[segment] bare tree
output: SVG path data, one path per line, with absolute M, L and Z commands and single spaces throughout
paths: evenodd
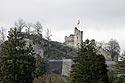
M 33 24 L 31 23 L 27 23 L 25 27 L 26 27 L 26 30 L 25 30 L 28 35 L 31 33 L 31 29 L 33 26 Z
M 6 37 L 6 28 L 5 30 L 2 26 L 0 29 L 1 42 L 4 42 Z
M 34 27 L 36 34 L 41 35 L 39 34 L 43 34 L 42 33 L 43 28 L 40 22 L 38 20 L 34 25 Z
M 52 37 L 51 31 L 47 28 L 46 32 L 45 33 L 45 37 L 49 42 L 51 39 L 51 35 Z
M 107 44 L 103 41 L 99 42 L 96 42 L 97 47 L 99 48 L 104 49 L 105 44 Z
M 108 43 L 108 45 L 106 49 L 110 54 L 113 61 L 114 60 L 118 60 L 118 56 L 120 53 L 120 47 L 118 42 L 116 41 L 118 40 L 111 39 Z
M 123 61 L 125 60 L 125 49 L 122 54 L 120 56 L 120 60 Z
M 25 21 L 24 23 L 23 19 L 19 19 L 16 23 L 15 21 L 15 26 L 20 33 L 25 26 Z

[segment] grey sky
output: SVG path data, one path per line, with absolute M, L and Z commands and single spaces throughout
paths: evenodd
M 5 28 L 10 28 L 14 23 L 14 22 L 20 18 L 21 18 L 28 22 L 33 22 L 40 21 L 44 27 L 44 28 L 48 28 L 52 30 L 53 37 L 51 38 L 54 40 L 63 42 L 64 40 L 64 36 L 68 35 L 73 32 L 74 27 L 76 26 L 78 18 L 80 20 L 80 24 L 79 29 L 83 30 L 84 32 L 84 40 L 87 38 L 91 39 L 93 38 L 98 41 L 102 41 L 103 40 L 107 42 L 110 38 L 113 38 L 118 40 L 122 49 L 125 49 L 125 43 L 124 45 L 125 39 L 124 40 L 125 26 L 125 0 L 0 0 L 0 26 L 7 27 Z

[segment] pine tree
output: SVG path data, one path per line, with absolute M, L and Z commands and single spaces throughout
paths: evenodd
M 32 83 L 33 78 L 32 75 L 33 72 L 35 67 L 35 60 L 33 56 L 35 53 L 34 54 L 33 49 L 31 45 L 27 45 L 26 42 L 23 37 L 20 31 L 19 33 L 16 28 L 11 28 L 9 32 L 8 39 L 9 40 L 5 41 L 1 50 L 0 63 L 0 83 Z
M 125 81 L 125 51 L 124 51 L 121 57 L 121 61 L 116 61 L 116 63 L 113 67 L 113 70 L 115 78 L 118 78 L 112 81 L 117 81 L 117 83 L 120 82 L 118 83 L 124 83 Z M 121 82 L 121 81 L 122 81 L 123 82 Z
M 106 67 L 107 67 L 105 64 L 105 60 L 103 56 L 96 53 L 97 52 L 95 48 L 96 47 L 95 40 L 90 40 L 92 41 L 87 40 L 86 41 L 82 43 L 81 47 L 78 52 L 76 57 L 75 57 L 73 61 L 75 63 L 72 66 L 72 68 L 70 76 L 70 83 L 108 83 L 107 71 Z
M 34 77 L 37 78 L 40 76 L 43 76 L 41 75 L 45 74 L 45 68 L 43 67 L 45 67 L 41 57 L 38 53 L 35 57 L 35 62 L 36 60 L 35 66 Z

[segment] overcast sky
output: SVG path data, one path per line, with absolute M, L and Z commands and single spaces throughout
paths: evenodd
M 48 28 L 52 30 L 52 40 L 63 42 L 64 42 L 64 38 L 67 34 L 67 37 L 71 32 L 72 34 L 75 26 L 76 26 L 78 18 L 80 21 L 79 29 L 82 30 L 83 30 L 83 38 L 84 40 L 88 38 L 90 39 L 94 39 L 93 38 L 98 41 L 104 41 L 106 42 L 112 38 L 116 39 L 119 42 L 122 49 L 125 49 L 125 34 L 125 0 L 0 0 L 0 26 L 6 27 L 7 28 L 11 28 L 9 27 L 13 26 L 15 21 L 21 18 L 22 19 L 25 21 L 29 22 L 33 22 L 40 21 L 44 27 L 44 29 Z

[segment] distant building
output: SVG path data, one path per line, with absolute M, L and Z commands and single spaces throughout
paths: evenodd
M 80 48 L 81 47 L 81 43 L 83 39 L 83 31 L 78 30 L 77 27 L 75 27 L 74 32 L 74 34 L 70 34 L 70 36 L 66 37 L 68 36 L 65 36 L 65 40 L 64 44 L 68 46 L 70 46 L 76 48 Z

